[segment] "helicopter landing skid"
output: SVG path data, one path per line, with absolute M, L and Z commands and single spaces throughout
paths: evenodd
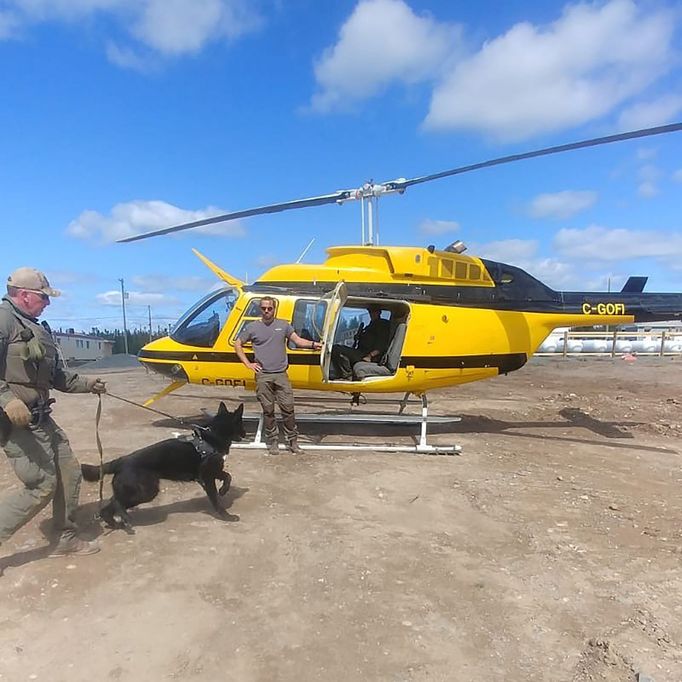
M 399 425 L 420 424 L 419 440 L 413 445 L 378 445 L 373 443 L 331 444 L 316 443 L 299 445 L 304 450 L 335 450 L 346 451 L 369 450 L 377 452 L 405 452 L 419 454 L 444 455 L 455 455 L 460 453 L 462 448 L 458 445 L 431 445 L 427 443 L 428 423 L 449 424 L 461 421 L 460 417 L 428 416 L 428 401 L 425 395 L 421 395 L 422 411 L 421 415 L 402 414 L 409 395 L 407 393 L 400 403 L 400 412 L 396 415 L 371 413 L 363 414 L 356 412 L 316 413 L 299 413 L 296 417 L 296 422 L 318 424 L 323 423 Z M 263 415 L 243 415 L 246 421 L 258 420 L 255 436 L 251 442 L 233 442 L 230 448 L 264 450 L 268 447 L 262 439 L 263 429 Z M 285 452 L 284 446 L 280 445 L 280 451 Z

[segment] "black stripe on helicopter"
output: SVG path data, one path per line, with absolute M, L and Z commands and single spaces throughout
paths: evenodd
M 462 356 L 403 356 L 400 361 L 400 366 L 404 368 L 410 366 L 416 369 L 477 369 L 496 368 L 501 373 L 507 373 L 520 368 L 526 363 L 527 357 L 525 353 L 511 353 L 509 354 L 497 354 Z M 221 363 L 240 363 L 239 357 L 233 352 L 197 351 L 158 351 L 142 349 L 138 354 L 138 358 L 142 361 L 206 362 Z M 319 354 L 298 354 L 288 353 L 289 365 L 319 366 Z

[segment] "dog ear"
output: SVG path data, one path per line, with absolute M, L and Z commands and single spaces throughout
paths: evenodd
M 242 418 L 244 405 L 242 402 L 237 409 L 234 411 L 233 416 L 236 418 Z
M 221 400 L 218 411 L 218 415 L 228 413 L 228 411 L 224 403 Z

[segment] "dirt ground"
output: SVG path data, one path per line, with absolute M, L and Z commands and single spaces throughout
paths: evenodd
M 134 511 L 137 534 L 103 531 L 93 519 L 98 505 L 97 485 L 84 483 L 81 496 L 86 535 L 99 538 L 101 553 L 77 559 L 46 558 L 47 511 L 18 532 L 0 551 L 0 680 L 92 681 L 97 680 L 233 680 L 238 682 L 313 680 L 494 680 L 623 681 L 646 675 L 657 682 L 682 680 L 682 466 L 682 358 L 620 359 L 537 359 L 513 375 L 431 394 L 432 414 L 463 416 L 460 424 L 438 425 L 430 441 L 464 446 L 458 457 L 331 451 L 269 457 L 252 450 L 233 450 L 228 461 L 234 484 L 224 503 L 240 520 L 226 523 L 211 516 L 208 502 L 198 485 L 167 483 L 154 503 Z M 101 430 L 106 459 L 178 432 L 169 420 L 106 397 Z M 94 435 L 95 396 L 60 396 L 55 415 L 81 461 L 97 463 Z M 156 405 L 171 414 L 189 416 L 216 409 L 220 390 L 189 387 Z M 141 401 L 163 385 L 161 380 L 136 369 L 105 374 L 111 392 Z M 346 426 L 336 442 L 411 442 L 405 427 Z M 323 396 L 298 392 L 299 412 L 342 409 L 339 403 L 325 409 Z M 5 458 L 0 457 L 0 490 L 16 484 Z M 303 444 L 320 437 L 319 427 L 303 425 Z M 232 409 L 241 399 L 237 391 L 221 393 Z M 258 406 L 249 395 L 245 412 L 257 415 Z

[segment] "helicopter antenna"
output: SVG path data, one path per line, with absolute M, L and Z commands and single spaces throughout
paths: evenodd
M 303 258 L 306 254 L 314 242 L 316 238 L 312 238 L 302 252 L 296 261 L 296 263 L 300 263 Z
M 258 215 L 274 213 L 289 210 L 335 203 L 339 205 L 355 199 L 361 201 L 362 217 L 362 244 L 374 245 L 379 243 L 378 230 L 378 201 L 381 196 L 394 193 L 403 194 L 409 187 L 431 181 L 490 167 L 552 154 L 678 131 L 682 131 L 682 122 L 665 125 L 565 144 L 528 152 L 506 156 L 482 162 L 409 179 L 403 177 L 381 183 L 368 182 L 356 189 L 340 190 L 330 194 L 267 205 L 255 208 L 238 211 L 144 233 L 118 240 L 120 242 L 130 242 L 161 235 L 174 233 L 188 229 Z M 365 243 L 365 230 L 368 238 Z

